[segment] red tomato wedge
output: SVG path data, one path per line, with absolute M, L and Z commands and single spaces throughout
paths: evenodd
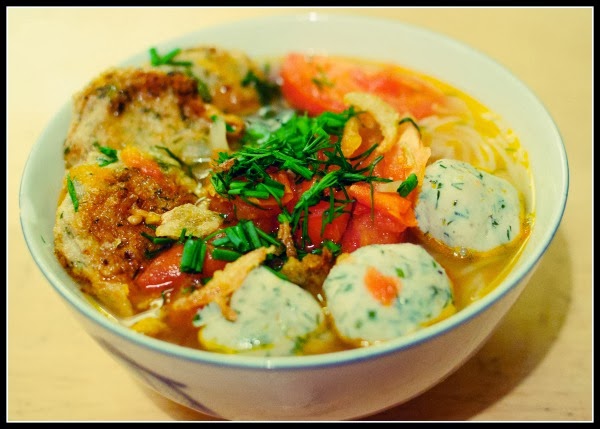
M 286 55 L 281 68 L 282 92 L 287 101 L 294 107 L 314 116 L 326 111 L 341 112 L 347 107 L 342 99 L 347 92 L 367 92 L 377 95 L 395 108 L 401 115 L 410 114 L 417 119 L 432 115 L 435 105 L 443 102 L 444 94 L 425 80 L 397 66 L 362 63 L 345 58 L 315 55 L 311 56 L 295 53 Z
M 162 252 L 147 265 L 134 280 L 134 284 L 142 291 L 151 294 L 168 289 L 178 289 L 206 277 L 211 277 L 215 271 L 223 269 L 226 263 L 225 261 L 215 260 L 210 251 L 206 252 L 202 273 L 186 273 L 181 271 L 180 266 L 184 245 L 177 243 L 170 248 Z
M 199 279 L 198 275 L 193 276 L 180 271 L 180 265 L 183 248 L 182 244 L 177 244 L 169 249 L 162 252 L 145 267 L 134 280 L 134 284 L 139 288 L 148 292 L 179 288 L 182 284 L 191 280 L 195 277 Z
M 309 208 L 309 213 L 307 223 L 308 236 L 313 244 L 318 246 L 325 240 L 330 240 L 337 243 L 341 241 L 343 235 L 350 217 L 349 213 L 344 213 L 335 217 L 332 222 L 326 223 L 324 227 L 323 226 L 324 217 L 330 209 L 330 203 L 322 200 L 321 202 Z M 301 228 L 297 231 L 301 234 Z
M 282 171 L 278 171 L 268 174 L 272 179 L 277 182 L 284 186 L 284 193 L 282 198 L 278 202 L 272 195 L 268 199 L 250 198 L 248 199 L 251 203 L 257 206 L 264 208 L 278 208 L 280 204 L 284 206 L 290 202 L 293 199 L 294 195 L 292 188 L 292 184 L 289 176 L 286 172 Z
M 399 222 L 407 226 L 416 226 L 416 221 L 413 216 L 412 205 L 410 201 L 402 197 L 397 192 L 381 192 L 375 191 L 371 192 L 371 188 L 369 184 L 363 182 L 353 184 L 347 189 L 349 195 L 359 203 L 369 208 L 373 207 L 376 210 L 394 218 Z
M 359 204 L 358 203 L 349 221 L 341 241 L 341 247 L 343 252 L 349 253 L 363 246 L 374 244 L 389 244 L 404 242 L 404 236 L 407 226 L 396 219 L 384 213 L 377 211 L 372 212 L 370 208 Z

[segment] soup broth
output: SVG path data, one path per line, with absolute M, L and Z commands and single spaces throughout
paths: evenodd
M 533 192 L 527 156 L 514 132 L 494 113 L 465 92 L 438 79 L 404 67 L 359 59 L 291 53 L 281 58 L 252 60 L 243 53 L 210 47 L 194 47 L 161 55 L 153 49 L 148 66 L 105 71 L 74 97 L 75 114 L 64 147 L 67 172 L 57 211 L 55 241 L 57 257 L 101 312 L 141 334 L 188 347 L 216 352 L 264 355 L 295 355 L 323 353 L 370 345 L 409 334 L 451 316 L 492 291 L 512 269 L 528 239 L 533 219 Z M 510 224 L 507 236 L 483 250 L 469 242 L 458 245 L 431 231 L 415 213 L 428 188 L 438 200 L 427 215 L 440 216 L 440 228 L 450 228 L 450 213 L 437 214 L 443 184 L 434 180 L 433 163 L 459 161 L 457 168 L 474 168 L 476 189 L 452 175 L 454 192 L 491 194 L 493 187 L 484 178 L 495 179 L 517 196 L 518 231 Z M 493 227 L 502 223 L 491 201 L 487 218 Z M 503 187 L 499 192 L 502 209 L 509 199 Z M 475 206 L 465 211 L 474 217 Z M 427 262 L 421 263 L 424 248 Z

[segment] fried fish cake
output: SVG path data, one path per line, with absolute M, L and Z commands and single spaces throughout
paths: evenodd
M 121 317 L 133 315 L 137 310 L 130 300 L 130 286 L 136 273 L 148 260 L 146 255 L 161 247 L 142 235 L 155 236 L 150 221 L 129 220 L 137 213 L 146 213 L 156 217 L 180 205 L 195 202 L 198 198 L 186 188 L 178 183 L 175 177 L 149 168 L 153 164 L 149 161 L 147 166 L 130 167 L 120 161 L 103 167 L 95 163 L 78 165 L 68 171 L 57 211 L 54 230 L 55 250 L 58 259 L 71 275 L 79 281 L 84 291 L 98 299 L 108 310 Z
M 96 145 L 117 149 L 132 145 L 146 151 L 163 148 L 163 158 L 174 157 L 189 165 L 210 160 L 215 148 L 211 129 L 217 116 L 228 124 L 227 138 L 234 140 L 240 136 L 245 122 L 238 116 L 254 113 L 261 107 L 261 96 L 269 86 L 261 69 L 244 54 L 210 47 L 197 47 L 183 50 L 177 55 L 175 63 L 153 66 L 112 68 L 99 75 L 74 96 L 73 119 L 64 143 L 65 163 L 67 168 L 89 160 L 89 155 Z
M 107 147 L 118 150 L 128 145 L 133 145 L 145 151 L 154 150 L 158 147 L 165 148 L 180 159 L 187 158 L 188 163 L 193 158 L 209 158 L 212 154 L 208 138 L 211 121 L 205 117 L 206 113 L 205 105 L 198 94 L 195 80 L 181 73 L 169 73 L 156 69 L 142 69 L 127 68 L 109 70 L 96 78 L 74 98 L 74 116 L 64 143 L 64 159 L 67 168 L 87 161 L 95 146 Z M 164 156 L 169 157 L 168 151 L 164 149 Z
M 200 92 L 204 100 L 208 102 L 226 114 L 247 115 L 255 112 L 266 102 L 273 91 L 277 91 L 276 86 L 270 82 L 264 70 L 244 52 L 232 49 L 227 50 L 211 46 L 198 46 L 181 50 L 174 59 L 179 63 L 191 62 L 190 67 L 180 66 L 171 67 L 172 70 L 182 71 L 196 78 L 200 86 Z

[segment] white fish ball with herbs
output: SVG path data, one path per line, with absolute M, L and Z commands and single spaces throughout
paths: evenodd
M 506 180 L 478 169 L 466 162 L 447 159 L 441 159 L 427 166 L 415 210 L 419 230 L 426 236 L 430 236 L 452 249 L 481 252 L 489 251 L 511 242 L 521 234 L 521 205 L 518 192 L 515 187 Z
M 341 338 L 350 343 L 361 344 L 389 340 L 418 330 L 432 321 L 454 313 L 453 294 L 452 284 L 443 267 L 421 246 L 409 243 L 381 244 L 369 245 L 358 249 L 345 257 L 334 266 L 324 282 L 323 289 L 334 325 Z
M 199 340 L 206 349 L 228 353 L 241 353 L 265 356 L 281 356 L 301 353 L 303 344 L 311 335 L 320 333 L 324 328 L 325 319 L 321 306 L 309 292 L 294 284 L 279 277 L 265 267 L 258 267 L 249 273 L 239 288 L 231 295 L 230 306 L 237 314 L 236 320 L 230 321 L 224 317 L 218 304 L 212 302 L 198 311 L 194 325 L 200 327 Z

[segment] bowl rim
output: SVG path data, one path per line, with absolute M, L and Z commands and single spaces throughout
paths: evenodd
M 414 347 L 438 337 L 473 319 L 515 288 L 535 268 L 556 234 L 565 210 L 569 184 L 568 162 L 563 139 L 551 115 L 534 93 L 505 67 L 488 56 L 470 46 L 441 33 L 401 21 L 383 18 L 326 13 L 312 11 L 304 13 L 295 13 L 248 18 L 211 25 L 155 45 L 166 48 L 217 29 L 223 30 L 244 27 L 248 29 L 261 25 L 269 25 L 275 23 L 305 23 L 309 25 L 334 22 L 345 25 L 374 24 L 399 28 L 449 44 L 497 68 L 529 95 L 530 100 L 543 109 L 556 139 L 562 171 L 560 202 L 556 207 L 548 229 L 544 231 L 534 254 L 527 262 L 511 272 L 509 276 L 488 294 L 458 312 L 449 318 L 411 334 L 367 347 L 308 356 L 278 356 L 272 357 L 225 354 L 193 349 L 142 335 L 111 320 L 83 301 L 78 293 L 65 284 L 47 265 L 41 256 L 42 249 L 34 241 L 28 223 L 24 220 L 27 208 L 22 204 L 28 183 L 32 160 L 59 117 L 70 114 L 72 104 L 69 100 L 51 119 L 33 146 L 26 162 L 20 184 L 19 199 L 21 228 L 28 248 L 39 269 L 55 290 L 69 303 L 71 308 L 95 324 L 115 335 L 137 346 L 162 354 L 189 361 L 234 368 L 269 369 L 287 370 L 303 368 L 319 368 L 331 366 L 349 365 L 361 361 L 374 359 Z M 137 64 L 147 58 L 144 52 L 129 57 L 117 66 Z

